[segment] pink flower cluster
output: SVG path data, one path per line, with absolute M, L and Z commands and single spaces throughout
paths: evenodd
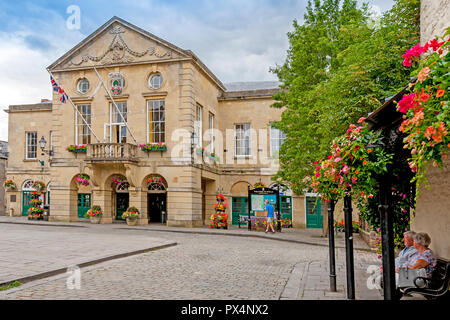
M 426 52 L 430 48 L 432 48 L 434 52 L 435 51 L 439 50 L 440 48 L 445 42 L 438 42 L 438 40 L 437 39 L 433 39 L 425 44 L 426 45 L 422 47 L 419 42 L 416 46 L 415 46 L 405 52 L 406 53 L 401 56 L 404 58 L 403 65 L 406 67 L 410 67 L 415 58 L 416 57 L 420 57 L 420 55 Z

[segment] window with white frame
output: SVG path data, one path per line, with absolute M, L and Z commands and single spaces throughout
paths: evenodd
M 195 128 L 195 132 L 198 138 L 198 147 L 202 148 L 201 147 L 204 145 L 202 144 L 203 138 L 202 119 L 202 115 L 203 109 L 201 105 L 197 104 L 196 109 Z
M 89 127 L 91 124 L 91 104 L 81 104 L 77 106 L 78 112 L 76 112 L 76 139 L 75 144 L 91 144 L 91 133 Z
M 148 143 L 152 143 L 165 142 L 165 100 L 148 100 L 147 103 L 147 139 Z
M 111 114 L 111 124 L 122 124 L 127 121 L 127 102 L 115 102 L 115 104 L 111 103 L 110 102 Z M 117 104 L 117 109 L 116 106 Z
M 211 113 L 209 113 L 209 123 L 210 141 L 210 152 L 213 153 L 214 153 L 214 115 Z
M 37 132 L 26 132 L 26 159 L 36 159 L 37 157 Z
M 88 92 L 90 87 L 89 81 L 86 79 L 80 79 L 77 84 L 77 89 L 79 93 L 84 94 Z
M 270 132 L 270 153 L 271 157 L 278 157 L 279 155 L 279 151 L 286 138 L 286 134 L 280 130 L 276 128 L 271 123 Z
M 152 74 L 149 79 L 149 86 L 153 89 L 159 89 L 162 85 L 163 79 L 161 74 L 159 73 L 154 73 L 156 74 Z
M 244 123 L 242 124 L 236 124 L 235 127 L 235 155 L 238 156 L 249 156 L 251 155 L 250 138 L 250 123 Z

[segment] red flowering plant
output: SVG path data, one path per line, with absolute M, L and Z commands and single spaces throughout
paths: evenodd
M 312 186 L 315 192 L 319 192 L 323 200 L 337 200 L 347 195 L 352 195 L 357 199 L 361 198 L 366 201 L 372 198 L 377 187 L 376 174 L 380 174 L 387 171 L 387 165 L 392 161 L 392 154 L 388 154 L 384 149 L 376 146 L 383 146 L 382 136 L 382 132 L 374 132 L 369 130 L 364 118 L 361 118 L 358 125 L 351 124 L 345 135 L 338 138 L 333 142 L 331 149 L 331 153 L 326 160 L 321 163 L 315 162 L 317 166 L 312 181 Z
M 146 181 L 147 185 L 155 184 L 159 185 L 163 185 L 163 181 L 162 177 L 156 176 L 153 176 L 149 177 Z
M 90 183 L 89 182 L 90 179 L 88 175 L 84 174 L 79 174 L 75 177 L 74 181 L 80 185 L 87 186 L 89 186 Z
M 86 152 L 87 150 L 87 145 L 82 144 L 80 145 L 70 145 L 65 149 L 68 150 L 70 152 Z
M 227 205 L 223 202 L 227 200 L 226 199 L 222 194 L 218 194 L 216 195 L 216 199 L 217 203 L 214 206 L 215 214 L 210 215 L 211 222 L 209 227 L 212 228 L 222 228 L 227 229 L 228 227 L 228 220 L 229 216 L 226 213 Z
M 123 183 L 125 180 L 126 179 L 120 176 L 112 176 L 111 178 L 113 183 L 118 184 Z
M 404 95 L 398 103 L 398 111 L 404 113 L 404 120 L 399 129 L 408 136 L 404 139 L 405 147 L 411 150 L 411 157 L 408 162 L 411 170 L 416 173 L 412 181 L 416 181 L 418 190 L 418 186 L 421 181 L 427 181 L 425 176 L 427 164 L 431 162 L 435 166 L 442 166 L 442 160 L 446 158 L 450 144 L 449 130 L 450 122 L 450 109 L 448 88 L 450 80 L 450 58 L 448 51 L 450 44 L 449 40 L 439 41 L 438 37 L 426 43 L 422 48 L 419 44 L 407 51 L 403 56 L 405 60 L 404 65 L 408 67 L 415 65 L 415 70 L 410 73 L 417 78 L 416 84 L 411 85 L 412 93 Z M 444 38 L 450 34 L 449 27 Z M 426 57 L 420 60 L 421 53 Z

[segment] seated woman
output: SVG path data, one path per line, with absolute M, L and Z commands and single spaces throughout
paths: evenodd
M 431 239 L 429 235 L 425 233 L 417 233 L 414 237 L 414 246 L 419 253 L 413 257 L 410 262 L 408 266 L 409 269 L 419 269 L 424 268 L 426 272 L 427 277 L 431 277 L 432 272 L 436 265 L 437 261 L 435 256 L 432 251 L 428 248 L 431 242 Z

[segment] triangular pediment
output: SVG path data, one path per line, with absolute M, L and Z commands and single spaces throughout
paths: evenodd
M 190 56 L 188 52 L 173 45 L 159 38 L 154 35 L 131 24 L 119 18 L 114 17 L 76 46 L 64 55 L 49 67 L 50 70 L 55 70 L 90 67 L 104 65 L 118 65 L 138 62 L 138 63 L 172 59 L 187 58 Z

